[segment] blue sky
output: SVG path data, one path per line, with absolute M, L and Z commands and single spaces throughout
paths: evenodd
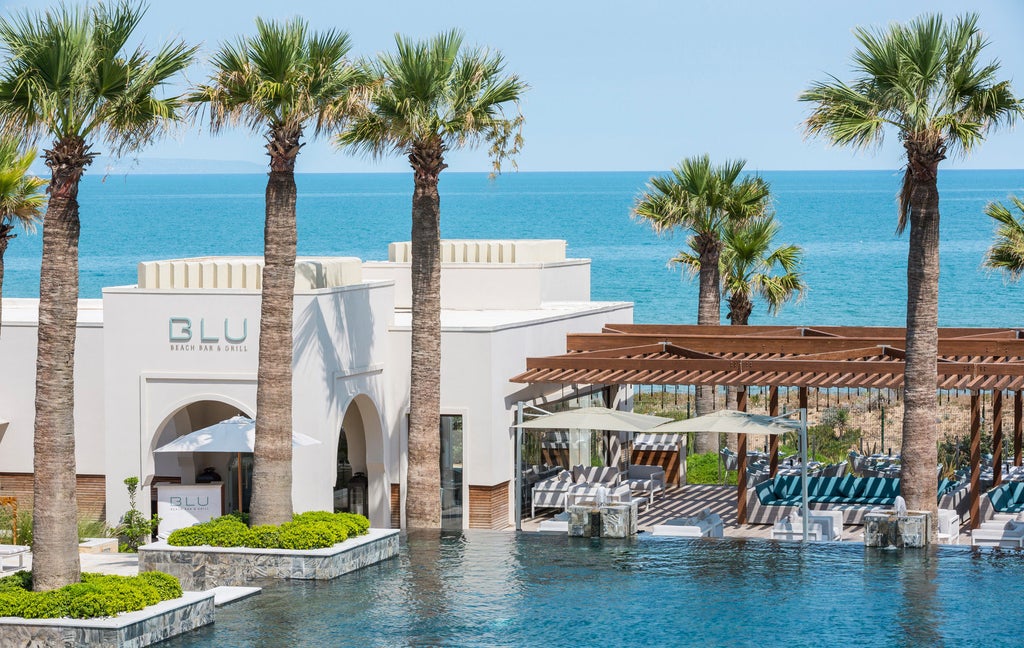
M 395 31 L 420 38 L 454 26 L 464 30 L 468 42 L 502 50 L 509 67 L 532 86 L 524 102 L 526 146 L 518 161 L 522 171 L 664 170 L 686 156 L 707 152 L 715 159 L 745 157 L 751 169 L 897 169 L 901 150 L 894 136 L 879 150 L 856 153 L 804 138 L 799 125 L 808 108 L 795 100 L 809 82 L 833 75 L 849 79 L 849 57 L 854 47 L 853 26 L 904 21 L 931 10 L 950 16 L 969 10 L 981 13 L 981 26 L 991 40 L 989 55 L 1002 61 L 1003 76 L 1014 81 L 1016 94 L 1024 94 L 1024 48 L 1020 44 L 1024 6 L 1019 0 L 956 2 L 937 0 L 860 0 L 856 2 L 687 0 L 626 2 L 529 0 L 507 3 L 448 1 L 440 3 L 279 0 L 154 0 L 142 27 L 143 36 L 153 45 L 173 35 L 203 44 L 203 59 L 222 41 L 253 30 L 253 17 L 286 18 L 299 13 L 316 26 L 334 26 L 350 32 L 355 54 L 368 55 L 391 48 Z M 242 131 L 210 137 L 198 125 L 146 149 L 141 158 L 191 158 L 264 162 L 261 137 Z M 312 142 L 303 150 L 297 170 L 308 172 L 368 172 L 408 170 L 403 158 L 377 162 L 337 152 L 326 142 Z M 1024 122 L 1011 131 L 996 134 L 968 159 L 948 162 L 944 168 L 1023 168 Z M 483 152 L 453 152 L 447 157 L 452 171 L 487 171 L 489 166 Z M 49 6 L 50 2 L 4 2 L 5 9 Z M 193 82 L 205 78 L 205 66 L 197 65 L 188 75 Z

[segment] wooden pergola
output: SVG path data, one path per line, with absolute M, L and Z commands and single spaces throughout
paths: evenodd
M 738 408 L 746 411 L 746 387 L 769 388 L 769 415 L 779 415 L 779 388 L 799 388 L 800 407 L 807 407 L 808 389 L 850 388 L 893 389 L 903 386 L 905 329 L 894 327 L 831 327 L 650 325 L 606 325 L 601 333 L 568 334 L 565 354 L 526 360 L 526 371 L 512 378 L 511 382 L 607 385 L 718 385 L 739 387 Z M 1005 393 L 1013 393 L 1013 462 L 1019 466 L 1022 462 L 1022 404 L 1024 400 L 1024 328 L 939 328 L 937 390 L 965 390 L 971 393 L 970 421 L 971 525 L 977 527 L 980 472 L 981 392 L 992 392 L 993 486 L 1002 482 L 1003 409 Z M 738 520 L 746 522 L 746 437 L 740 434 L 738 451 Z M 777 437 L 772 438 L 771 475 L 777 470 Z

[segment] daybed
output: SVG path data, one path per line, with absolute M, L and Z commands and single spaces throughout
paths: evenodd
M 1024 482 L 1006 482 L 981 495 L 979 503 L 979 514 L 982 521 L 989 520 L 997 513 L 1010 513 L 1014 514 L 1024 512 Z
M 971 531 L 971 541 L 973 546 L 987 546 L 1017 548 L 1024 547 L 1024 522 L 1012 520 L 997 520 L 983 523 L 980 527 Z
M 668 520 L 664 524 L 652 526 L 652 534 L 656 536 L 699 537 L 724 537 L 724 526 L 719 514 L 712 513 L 709 509 L 705 509 L 693 517 L 684 517 Z
M 842 477 L 808 477 L 808 502 L 811 510 L 841 510 L 846 524 L 861 524 L 865 513 L 875 509 L 891 508 L 900 492 L 900 480 L 896 478 L 868 477 L 857 477 L 847 475 Z M 747 522 L 757 524 L 771 524 L 799 511 L 801 504 L 801 484 L 799 475 L 786 475 L 761 483 L 747 490 Z M 939 485 L 939 507 L 944 508 L 957 508 L 953 505 L 963 499 L 964 484 L 944 480 Z

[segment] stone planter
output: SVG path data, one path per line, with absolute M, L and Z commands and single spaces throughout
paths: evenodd
M 611 503 L 598 507 L 587 505 L 574 505 L 569 507 L 569 515 L 568 532 L 570 536 L 584 537 L 628 538 L 637 535 L 637 526 L 638 512 L 637 501 L 624 504 Z
M 139 572 L 160 571 L 178 577 L 184 590 L 205 590 L 224 585 L 241 586 L 268 580 L 326 580 L 397 556 L 399 549 L 399 530 L 371 529 L 367 535 L 352 538 L 329 548 L 309 550 L 255 549 L 237 547 L 223 548 L 206 546 L 194 547 L 175 547 L 161 541 L 139 547 Z
M 19 646 L 27 648 L 55 646 L 102 648 L 136 648 L 157 643 L 214 622 L 214 592 L 185 592 L 181 598 L 162 602 L 139 611 L 120 614 L 116 617 L 93 619 L 26 619 L 10 617 L 0 617 L 0 646 Z
M 864 528 L 865 546 L 872 547 L 924 547 L 928 544 L 930 528 L 930 514 L 926 512 L 910 511 L 904 516 L 898 516 L 892 511 L 869 513 L 864 516 Z

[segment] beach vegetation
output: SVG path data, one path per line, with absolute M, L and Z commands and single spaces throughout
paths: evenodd
M 16 228 L 31 233 L 35 232 L 46 206 L 45 181 L 29 173 L 30 167 L 37 154 L 36 149 L 30 148 L 22 152 L 18 138 L 10 135 L 0 135 L 0 324 L 2 324 L 2 304 L 4 269 L 4 256 L 10 241 L 17 237 Z
M 897 234 L 909 227 L 903 428 L 902 447 L 902 493 L 910 509 L 931 510 L 935 521 L 938 429 L 935 414 L 938 332 L 939 212 L 938 167 L 945 158 L 976 151 L 992 128 L 1010 123 L 1024 112 L 1024 104 L 1013 95 L 1009 80 L 1001 79 L 999 62 L 983 59 L 988 42 L 979 29 L 977 14 L 967 14 L 947 21 L 940 15 L 924 15 L 904 24 L 895 23 L 883 28 L 855 28 L 858 46 L 852 56 L 855 78 L 847 83 L 834 77 L 812 84 L 799 98 L 812 106 L 804 127 L 809 136 L 819 136 L 836 145 L 861 149 L 880 146 L 887 132 L 894 132 L 903 148 L 905 163 L 897 210 Z
M 984 266 L 990 269 L 1004 272 L 1011 281 L 1018 281 L 1024 274 L 1024 200 L 1012 195 L 1010 201 L 1019 216 L 1015 216 L 1010 207 L 1000 202 L 993 202 L 986 206 L 985 213 L 997 223 L 994 242 L 986 254 Z
M 255 524 L 281 524 L 292 516 L 292 399 L 293 309 L 297 246 L 295 165 L 306 135 L 318 136 L 340 127 L 363 100 L 360 70 L 347 59 L 351 46 L 349 34 L 336 30 L 313 31 L 302 17 L 282 22 L 256 18 L 256 33 L 222 44 L 212 58 L 213 72 L 207 83 L 198 86 L 189 96 L 189 101 L 208 114 L 211 131 L 216 132 L 239 125 L 265 136 L 270 169 L 265 196 L 264 262 L 262 280 L 251 512 Z
M 770 186 L 757 175 L 742 175 L 746 162 L 742 160 L 730 160 L 716 166 L 706 154 L 685 159 L 668 174 L 652 177 L 633 205 L 633 217 L 648 224 L 659 234 L 671 233 L 678 230 L 690 232 L 689 244 L 698 263 L 695 267 L 699 285 L 697 321 L 698 325 L 719 325 L 721 320 L 721 259 L 724 232 L 729 223 L 738 223 L 770 213 Z M 714 386 L 703 385 L 696 388 L 696 416 L 710 413 L 714 408 Z M 697 453 L 716 452 L 719 446 L 716 435 L 699 435 L 695 449 Z
M 74 363 L 79 281 L 78 247 L 80 228 L 78 195 L 80 179 L 99 153 L 92 148 L 99 143 L 108 146 L 115 155 L 134 153 L 185 116 L 180 96 L 160 97 L 163 87 L 189 65 L 197 48 L 180 41 L 167 42 L 154 52 L 137 43 L 136 30 L 146 10 L 142 5 L 122 1 L 79 6 L 62 5 L 44 10 L 28 10 L 0 18 L 0 49 L 5 57 L 0 67 L 0 132 L 32 143 L 44 137 L 51 141 L 43 156 L 50 173 L 48 206 L 43 231 L 39 300 L 34 432 L 33 587 L 39 590 L 55 589 L 79 580 L 74 412 Z
M 439 419 L 440 415 L 441 304 L 440 299 L 440 199 L 438 184 L 441 172 L 447 167 L 446 157 L 453 151 L 487 145 L 494 173 L 500 172 L 504 163 L 515 164 L 515 156 L 522 147 L 520 100 L 527 87 L 517 75 L 506 73 L 504 59 L 498 51 L 463 47 L 463 34 L 454 29 L 425 40 L 414 40 L 396 34 L 396 51 L 379 55 L 367 68 L 375 81 L 369 110 L 351 120 L 334 141 L 340 147 L 376 158 L 392 155 L 407 155 L 413 174 L 411 245 L 412 310 L 411 315 L 411 381 L 409 415 L 406 517 L 409 528 L 439 528 L 441 523 Z

